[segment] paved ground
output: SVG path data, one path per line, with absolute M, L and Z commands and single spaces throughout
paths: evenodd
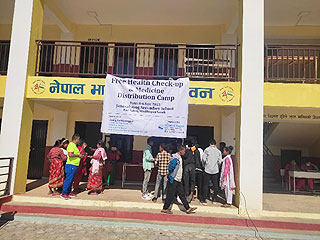
M 39 240 L 43 239 L 48 240 L 59 240 L 70 239 L 68 240 L 106 239 L 110 240 L 115 239 L 126 239 L 145 240 L 149 239 L 170 240 L 177 240 L 181 239 L 185 240 L 210 239 L 246 240 L 253 239 L 258 239 L 254 237 L 224 234 L 207 233 L 203 233 L 199 231 L 180 231 L 170 230 L 165 228 L 161 229 L 121 226 L 95 226 L 83 224 L 61 223 L 32 222 L 18 221 L 12 221 L 3 225 L 0 231 L 0 240 L 7 240 L 15 239 L 24 240 Z M 268 240 L 273 238 L 263 238 Z
M 285 231 L 270 232 L 260 229 L 261 238 L 255 236 L 255 230 L 250 228 L 222 227 L 220 228 L 215 225 L 208 225 L 199 227 L 198 225 L 180 225 L 167 223 L 166 225 L 160 223 L 150 222 L 151 223 L 128 221 L 117 221 L 86 218 L 85 219 L 73 218 L 54 217 L 26 215 L 20 216 L 14 216 L 14 220 L 8 222 L 0 221 L 0 240 L 53 240 L 83 240 L 88 239 L 93 240 L 97 239 L 120 240 L 124 239 L 129 240 L 151 240 L 155 239 L 164 240 L 189 240 L 205 239 L 248 240 L 261 239 L 265 240 L 278 239 L 308 239 L 313 240 L 320 239 L 316 232 L 313 233 Z

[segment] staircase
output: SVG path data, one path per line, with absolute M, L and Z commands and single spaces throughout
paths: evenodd
M 273 170 L 273 166 L 274 162 L 279 161 L 275 157 L 271 150 L 270 150 L 266 144 L 266 143 L 268 139 L 271 135 L 274 130 L 275 130 L 279 123 L 275 123 L 265 122 L 264 125 L 264 137 L 263 152 L 264 156 L 263 169 L 263 190 L 265 193 L 269 193 L 282 192 L 281 179 L 280 173 L 278 173 Z

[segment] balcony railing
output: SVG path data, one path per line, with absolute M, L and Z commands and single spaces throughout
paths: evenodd
M 98 77 L 105 77 L 107 73 L 122 77 L 130 77 L 150 79 L 156 78 L 160 79 L 175 78 L 187 76 L 192 80 L 237 81 L 237 45 L 189 45 L 167 44 L 112 43 L 104 42 L 52 41 L 37 41 L 38 50 L 37 59 L 37 63 L 35 71 L 36 75 L 55 76 Z
M 12 174 L 13 162 L 14 158 L 12 157 L 1 157 L 0 160 L 0 197 L 3 196 L 10 195 L 11 180 Z
M 9 55 L 10 43 L 10 41 L 0 41 L 0 75 L 6 75 L 7 71 Z
M 319 83 L 320 79 L 320 67 L 319 63 L 320 53 L 320 45 L 265 45 L 265 81 L 272 82 L 281 82 L 288 83 L 286 82 L 299 83 Z

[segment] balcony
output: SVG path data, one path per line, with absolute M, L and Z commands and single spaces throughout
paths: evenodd
M 37 41 L 38 54 L 35 74 L 45 76 L 96 77 L 105 77 L 107 73 L 123 77 L 130 77 L 151 79 L 155 78 L 160 79 L 183 77 L 188 76 L 191 80 L 214 81 L 238 81 L 237 71 L 238 65 L 238 45 L 192 45 L 121 43 L 66 41 Z M 265 45 L 265 82 L 294 83 L 320 83 L 320 45 L 278 45 Z M 6 75 L 7 71 L 10 41 L 0 41 L 0 75 Z
M 320 52 L 320 45 L 265 45 L 265 81 L 268 82 L 296 83 L 319 83 L 320 79 L 320 68 L 319 64 Z
M 37 63 L 35 71 L 35 75 L 48 76 L 89 77 L 105 77 L 107 73 L 122 77 L 129 77 L 151 79 L 163 79 L 183 77 L 188 77 L 192 80 L 213 81 L 237 81 L 237 53 L 238 49 L 236 45 L 195 45 L 130 43 L 89 42 L 69 41 L 37 41 Z

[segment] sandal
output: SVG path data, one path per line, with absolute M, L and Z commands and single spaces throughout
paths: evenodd
M 193 212 L 197 209 L 195 206 L 194 208 L 190 208 L 187 210 L 186 211 L 187 214 L 195 213 Z
M 92 193 L 87 193 L 90 195 L 100 195 L 96 192 L 90 192 Z
M 170 210 L 167 210 L 163 209 L 162 208 L 161 213 L 169 214 L 173 214 L 174 213 Z
M 231 208 L 231 204 L 223 204 L 221 207 L 227 208 Z
M 49 190 L 48 195 L 53 195 L 54 193 L 54 192 L 50 187 Z

